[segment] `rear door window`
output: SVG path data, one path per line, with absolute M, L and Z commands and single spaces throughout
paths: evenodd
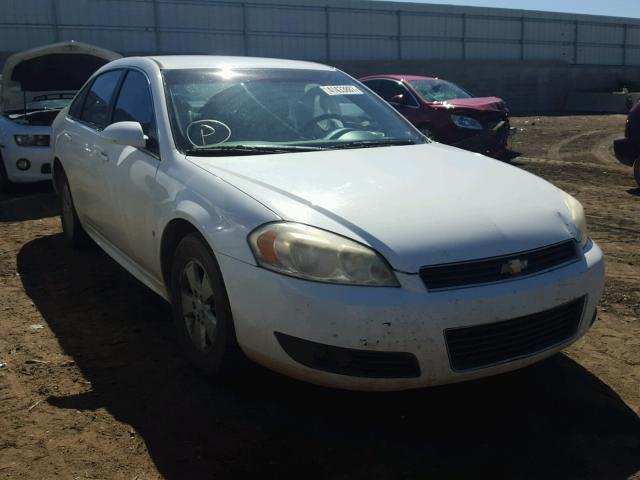
M 80 118 L 81 120 L 98 129 L 102 129 L 108 125 L 109 121 L 109 113 L 114 93 L 122 75 L 122 70 L 113 70 L 100 75 L 94 81 L 86 96 Z

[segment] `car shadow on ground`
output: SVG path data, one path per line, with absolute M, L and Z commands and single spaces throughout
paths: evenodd
M 29 220 L 33 220 L 50 217 L 58 215 L 58 202 L 52 186 L 51 182 L 39 182 L 31 184 L 13 184 L 8 192 L 0 193 L 0 222 L 15 222 Z
M 635 196 L 640 196 L 640 187 L 636 188 L 632 188 L 627 190 L 627 194 L 628 193 Z
M 97 249 L 81 253 L 71 252 L 60 234 L 34 239 L 21 249 L 16 262 L 25 289 L 56 336 L 65 353 L 71 356 L 93 389 L 87 394 L 47 398 L 50 405 L 84 411 L 104 408 L 119 421 L 130 424 L 143 439 L 153 461 L 164 478 L 389 478 L 500 478 L 625 479 L 640 469 L 640 422 L 637 415 L 604 383 L 563 354 L 522 371 L 470 383 L 405 392 L 377 394 L 336 391 L 303 384 L 254 366 L 234 381 L 216 382 L 199 376 L 183 359 L 173 338 L 168 306 Z

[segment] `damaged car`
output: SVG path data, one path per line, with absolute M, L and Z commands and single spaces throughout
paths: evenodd
M 51 126 L 57 114 L 70 103 L 76 93 L 93 73 L 108 62 L 121 57 L 117 53 L 94 46 L 72 41 L 43 46 L 14 54 L 5 61 L 1 79 L 0 94 L 0 191 L 6 190 L 11 183 L 26 183 L 51 179 Z
M 100 69 L 54 122 L 54 180 L 59 197 L 64 236 L 76 248 L 91 239 L 129 272 L 171 304 L 176 336 L 189 360 L 209 375 L 237 375 L 244 356 L 283 374 L 320 385 L 357 390 L 398 390 L 470 380 L 517 369 L 549 357 L 583 336 L 593 324 L 604 281 L 603 253 L 589 236 L 583 208 L 576 199 L 542 179 L 513 166 L 429 140 L 396 111 L 353 78 L 332 67 L 308 62 L 244 57 L 162 56 L 119 59 Z
M 509 111 L 504 101 L 497 97 L 476 97 L 459 86 L 443 79 L 411 75 L 370 75 L 359 80 L 395 108 L 427 137 L 438 142 L 489 155 L 497 155 L 506 149 L 510 133 Z

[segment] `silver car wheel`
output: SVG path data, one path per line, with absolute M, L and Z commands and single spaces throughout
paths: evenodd
M 217 323 L 213 295 L 213 289 L 209 277 L 201 263 L 192 258 L 184 267 L 180 278 L 181 300 L 183 319 L 190 338 L 196 348 L 203 353 L 211 349 L 215 341 L 217 330 Z

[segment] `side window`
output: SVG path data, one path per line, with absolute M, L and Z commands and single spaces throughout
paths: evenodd
M 391 80 L 381 80 L 374 91 L 384 99 L 385 101 L 390 102 L 393 97 L 397 95 L 403 95 L 406 100 L 405 105 L 417 106 L 416 103 L 411 94 L 404 86 L 395 81 Z
M 123 72 L 118 70 L 116 71 L 110 71 L 99 76 L 95 79 L 87 94 L 81 114 L 80 119 L 102 130 L 108 124 L 109 110 L 113 94 Z
M 83 104 L 86 96 L 93 82 L 89 82 L 76 95 L 69 108 L 68 114 L 73 118 L 79 119 L 81 114 Z
M 130 70 L 127 74 L 120 90 L 113 113 L 112 120 L 113 123 L 124 121 L 134 121 L 140 123 L 144 132 L 149 138 L 147 148 L 154 153 L 158 153 L 158 147 L 152 100 L 149 86 L 147 78 L 139 72 Z

